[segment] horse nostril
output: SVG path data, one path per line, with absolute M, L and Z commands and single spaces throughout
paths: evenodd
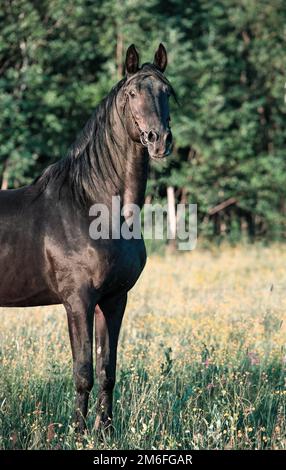
M 153 130 L 150 130 L 148 133 L 147 138 L 150 143 L 156 143 L 154 142 L 158 141 L 159 137 L 158 133 Z
M 166 141 L 165 139 L 166 145 L 166 146 L 170 146 L 172 143 L 172 133 L 169 131 L 166 136 Z

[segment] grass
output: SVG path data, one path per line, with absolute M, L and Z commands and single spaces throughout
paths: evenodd
M 116 449 L 286 449 L 286 394 L 285 379 L 286 357 L 285 313 L 286 309 L 286 246 L 278 245 L 270 247 L 227 247 L 163 257 L 153 256 L 149 259 L 145 272 L 130 295 L 120 339 L 117 380 L 114 399 L 114 436 L 100 439 L 91 432 L 82 440 L 77 440 L 72 421 L 74 393 L 71 371 L 72 367 L 65 313 L 61 307 L 17 309 L 1 309 L 0 440 L 0 448 L 49 449 L 99 448 Z M 95 388 L 91 398 L 88 422 L 91 430 L 95 413 Z

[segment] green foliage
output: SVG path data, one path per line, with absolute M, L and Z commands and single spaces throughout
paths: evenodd
M 227 216 L 222 212 L 220 223 L 226 225 L 226 232 L 235 232 L 231 239 L 239 237 L 243 220 L 256 235 L 271 238 L 282 238 L 285 233 L 285 212 L 286 180 L 284 149 L 286 136 L 284 92 L 285 76 L 284 65 L 286 5 L 283 0 L 266 1 L 222 0 L 215 2 L 208 0 L 167 0 L 148 0 L 143 4 L 137 0 L 46 0 L 39 2 L 28 0 L 1 0 L 0 19 L 0 173 L 12 188 L 29 183 L 49 164 L 63 156 L 95 106 L 122 74 L 125 50 L 132 41 L 138 47 L 143 62 L 151 59 L 160 40 L 166 44 L 169 57 L 168 75 L 178 95 L 179 105 L 172 103 L 172 121 L 175 138 L 174 154 L 164 167 L 153 166 L 147 192 L 153 197 L 165 198 L 167 185 L 175 186 L 178 203 L 184 198 L 198 205 L 202 233 L 212 234 L 213 219 L 207 213 L 214 206 L 231 197 L 236 198 L 237 203 Z

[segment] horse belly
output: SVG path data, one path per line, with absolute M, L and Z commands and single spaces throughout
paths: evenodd
M 19 239 L 19 243 L 3 243 L 2 239 L 0 254 L 0 306 L 5 307 L 19 307 L 47 305 L 58 303 L 58 299 L 50 290 L 43 275 L 42 265 L 40 253 L 36 254 L 37 250 L 29 249 L 23 249 L 23 245 Z
M 0 268 L 0 307 L 23 307 L 34 306 L 49 305 L 59 303 L 59 299 L 49 288 L 46 284 L 44 279 L 39 275 L 38 277 L 35 272 L 33 273 L 25 272 L 25 269 L 20 270 L 20 269 L 8 269 L 4 274 Z

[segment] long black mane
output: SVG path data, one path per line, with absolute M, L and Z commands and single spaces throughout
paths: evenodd
M 124 126 L 124 114 L 118 109 L 117 96 L 122 87 L 127 86 L 129 82 L 138 77 L 154 76 L 168 85 L 171 94 L 176 98 L 174 90 L 164 75 L 154 66 L 145 63 L 137 73 L 129 78 L 125 77 L 117 84 L 95 109 L 93 114 L 77 137 L 75 142 L 70 148 L 66 156 L 46 169 L 41 176 L 36 179 L 33 184 L 38 194 L 47 190 L 53 183 L 53 190 L 55 185 L 60 195 L 61 188 L 65 183 L 69 186 L 75 202 L 81 205 L 96 199 L 96 195 L 105 191 L 107 187 L 116 193 L 124 173 L 128 136 Z M 116 123 L 112 121 L 112 111 L 116 109 Z M 114 132 L 115 124 L 121 132 Z

